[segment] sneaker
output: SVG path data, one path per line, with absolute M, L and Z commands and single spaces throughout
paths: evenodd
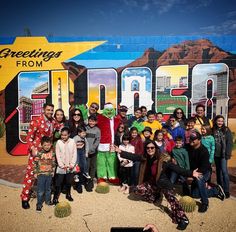
M 83 173 L 83 176 L 87 179 L 91 179 L 91 176 L 87 173 Z
M 118 190 L 120 192 L 121 192 L 125 191 L 126 187 L 125 184 L 121 184 L 123 185 L 119 187 Z
M 129 189 L 130 189 L 128 185 L 126 183 L 125 186 L 125 190 L 122 192 L 125 194 L 129 194 Z
M 29 202 L 27 201 L 22 201 L 22 208 L 25 209 L 29 209 L 30 207 Z
M 189 221 L 187 219 L 183 220 L 185 219 L 181 219 L 180 222 L 179 222 L 177 227 L 175 228 L 178 230 L 185 230 L 189 223 Z
M 230 198 L 230 193 L 229 192 L 225 192 L 225 195 L 226 199 Z
M 220 185 L 217 185 L 216 188 L 218 190 L 218 194 L 217 197 L 221 200 L 223 201 L 226 197 L 225 193 L 224 192 L 224 191 Z
M 74 182 L 78 183 L 80 181 L 78 175 L 75 175 L 74 178 Z
M 199 207 L 198 212 L 203 213 L 205 213 L 207 211 L 208 207 L 208 205 L 206 204 L 201 204 Z
M 82 193 L 83 192 L 82 185 L 78 185 L 76 188 L 76 190 L 78 193 Z
M 39 213 L 43 212 L 42 211 L 42 207 L 41 206 L 37 206 L 36 208 L 36 212 Z

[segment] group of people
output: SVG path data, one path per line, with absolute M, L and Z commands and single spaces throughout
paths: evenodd
M 83 185 L 87 191 L 92 191 L 94 181 L 99 182 L 108 181 L 119 186 L 118 190 L 125 194 L 134 193 L 142 196 L 145 201 L 152 202 L 158 201 L 163 194 L 171 206 L 172 218 L 173 222 L 178 224 L 177 229 L 184 230 L 190 222 L 175 196 L 174 186 L 176 182 L 183 186 L 183 194 L 202 199 L 198 212 L 207 212 L 209 202 L 208 197 L 217 197 L 222 200 L 230 197 L 227 163 L 231 156 L 233 140 L 230 129 L 226 126 L 222 115 L 217 115 L 212 121 L 205 116 L 205 105 L 196 105 L 196 115 L 187 119 L 182 108 L 176 108 L 166 121 L 162 112 L 147 111 L 145 106 L 135 109 L 134 116 L 127 117 L 127 106 L 120 106 L 116 116 L 114 106 L 110 103 L 105 104 L 102 114 L 98 113 L 99 105 L 94 102 L 89 106 L 88 110 L 81 106 L 72 108 L 70 112 L 69 120 L 66 120 L 63 110 L 58 108 L 53 115 L 54 108 L 52 104 L 45 104 L 43 114 L 31 122 L 27 137 L 29 159 L 21 196 L 22 200 L 22 206 L 25 210 L 30 207 L 29 201 L 33 183 L 37 177 L 37 202 L 36 211 L 41 212 L 43 201 L 49 205 L 57 204 L 63 187 L 65 191 L 67 200 L 73 201 L 71 194 L 72 184 L 79 194 L 83 192 Z M 217 185 L 211 182 L 212 167 L 214 163 L 217 179 Z M 51 201 L 51 188 L 53 182 L 54 194 Z

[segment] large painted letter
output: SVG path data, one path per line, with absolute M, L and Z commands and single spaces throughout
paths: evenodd
M 228 93 L 229 69 L 227 65 L 223 63 L 218 63 L 214 64 L 199 64 L 194 67 L 192 73 L 192 96 L 191 100 L 192 106 L 192 113 L 195 114 L 195 108 L 197 104 L 201 104 L 205 105 L 208 118 L 212 118 L 216 115 L 220 114 L 224 116 L 227 122 L 228 108 L 228 102 L 229 98 Z
M 153 102 L 152 99 L 152 72 L 149 68 L 145 67 L 138 67 L 136 68 L 127 68 L 122 71 L 121 78 L 121 101 L 120 105 L 126 105 L 128 108 L 128 114 L 132 114 L 134 113 L 134 109 L 143 105 L 147 107 L 149 111 L 152 107 Z
M 100 110 L 102 110 L 104 106 L 104 102 L 110 102 L 115 106 L 113 107 L 117 108 L 117 74 L 116 70 L 112 69 L 92 69 L 88 70 L 88 104 L 89 106 L 92 102 L 96 102 L 100 105 Z
M 175 108 L 179 107 L 183 109 L 184 113 L 187 114 L 188 99 L 187 96 L 184 96 L 188 88 L 188 65 L 173 65 L 171 66 L 160 66 L 156 71 L 156 110 L 157 112 L 161 112 L 164 114 L 172 114 L 175 109 Z

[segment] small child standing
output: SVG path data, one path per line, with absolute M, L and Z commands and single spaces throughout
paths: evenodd
M 36 211 L 40 213 L 41 212 L 44 199 L 44 194 L 45 196 L 45 203 L 48 205 L 52 205 L 51 198 L 51 189 L 52 177 L 54 172 L 55 162 L 55 154 L 53 151 L 52 146 L 52 142 L 50 138 L 46 136 L 43 136 L 41 140 L 41 144 L 42 148 L 41 151 L 36 151 L 34 162 L 35 167 L 34 170 L 35 175 L 37 175 L 37 200 Z
M 118 190 L 123 193 L 128 194 L 129 192 L 130 181 L 131 175 L 131 169 L 133 165 L 133 161 L 131 161 L 127 159 L 121 158 L 119 152 L 118 154 L 118 158 L 120 162 L 120 176 L 121 184 Z M 128 152 L 134 154 L 135 150 L 134 146 L 130 144 L 130 136 L 125 134 L 124 134 L 122 138 L 122 143 L 123 144 L 119 145 L 119 149 L 122 151 Z
M 143 131 L 142 132 L 142 138 L 144 143 L 145 143 L 151 140 L 152 133 L 152 129 L 149 127 L 145 127 Z
M 86 127 L 86 138 L 88 142 L 89 146 L 88 155 L 88 168 L 89 174 L 93 180 L 96 176 L 96 167 L 97 149 L 100 142 L 100 129 L 96 126 L 97 122 L 97 118 L 96 115 L 90 115 L 88 118 L 88 124 Z
M 187 150 L 184 148 L 183 147 L 184 141 L 183 143 L 183 138 L 179 136 L 177 136 L 175 140 L 175 146 L 171 152 L 172 162 L 182 168 L 188 170 L 190 169 L 189 158 L 189 156 Z M 170 180 L 173 185 L 176 181 L 178 177 L 179 179 L 183 185 L 183 191 L 184 195 L 189 195 L 189 190 L 188 186 L 186 182 L 186 177 L 180 176 L 175 172 L 173 171 L 172 170 Z
M 212 131 L 210 125 L 202 125 L 201 128 L 201 132 L 202 136 L 201 140 L 202 144 L 206 147 L 209 153 L 209 160 L 210 164 L 212 164 L 214 160 L 215 146 L 215 140 L 213 136 L 212 135 Z
M 61 138 L 57 141 L 56 146 L 56 156 L 58 165 L 56 171 L 56 179 L 55 184 L 56 186 L 54 195 L 53 199 L 53 203 L 56 205 L 58 202 L 59 197 L 61 192 L 62 184 L 65 178 L 66 197 L 69 201 L 73 201 L 73 199 L 71 195 L 71 187 L 73 179 L 74 174 L 74 170 L 76 162 L 77 154 L 76 145 L 73 139 L 70 138 L 70 131 L 68 127 L 65 127 L 61 129 Z
M 77 135 L 73 138 L 76 144 L 77 150 L 77 159 L 76 164 L 78 164 L 80 168 L 80 172 L 79 175 L 75 175 L 74 178 L 75 182 L 77 182 L 76 185 L 76 189 L 78 193 L 82 193 L 83 192 L 82 185 L 83 184 L 85 183 L 85 179 L 91 179 L 91 178 L 88 173 L 88 166 L 87 162 L 89 146 L 88 142 L 86 138 L 86 129 L 83 127 L 78 127 L 77 130 L 78 135 Z

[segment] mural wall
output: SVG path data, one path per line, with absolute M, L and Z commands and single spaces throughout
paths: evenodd
M 236 44 L 234 43 L 236 36 L 193 36 L 189 37 L 181 36 L 177 37 L 87 37 L 59 38 L 32 37 L 0 38 L 0 117 L 1 131 L 4 129 L 1 119 L 5 119 L 6 131 L 4 138 L 7 152 L 12 155 L 25 155 L 27 148 L 25 141 L 30 120 L 41 113 L 43 104 L 47 101 L 53 103 L 56 108 L 63 108 L 68 118 L 70 107 L 75 104 L 89 104 L 94 101 L 99 103 L 101 111 L 104 106 L 105 102 L 112 102 L 117 108 L 121 105 L 127 105 L 129 114 L 133 114 L 135 108 L 144 105 L 149 109 L 163 112 L 166 117 L 177 107 L 181 107 L 188 116 L 194 115 L 196 105 L 200 103 L 205 104 L 207 111 L 207 116 L 211 118 L 218 114 L 224 115 L 233 131 L 234 120 L 236 116 Z

